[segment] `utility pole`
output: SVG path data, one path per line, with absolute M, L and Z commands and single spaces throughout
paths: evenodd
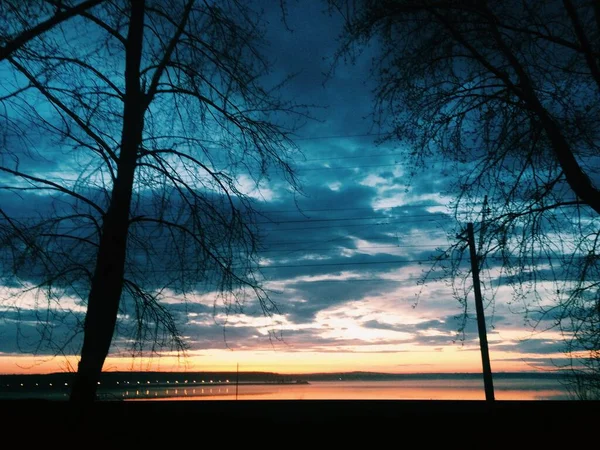
M 236 387 L 235 396 L 235 400 L 238 400 L 238 396 L 239 380 L 239 363 L 237 363 L 236 376 Z
M 483 369 L 483 373 L 486 401 L 491 402 L 495 401 L 492 375 L 489 354 L 486 328 L 479 276 L 479 261 L 475 244 L 473 227 L 473 223 L 467 223 L 468 243 L 470 250 L 470 256 L 474 290 L 479 337 Z

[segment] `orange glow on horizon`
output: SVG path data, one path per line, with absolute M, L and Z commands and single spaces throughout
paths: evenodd
M 387 353 L 329 352 L 306 351 L 302 352 L 268 351 L 242 351 L 208 350 L 191 352 L 186 356 L 166 355 L 150 358 L 108 357 L 105 363 L 103 371 L 159 371 L 202 372 L 206 371 L 235 372 L 237 364 L 243 372 L 257 371 L 295 374 L 312 373 L 351 372 L 356 371 L 394 373 L 481 373 L 481 361 L 479 352 L 474 350 L 464 350 L 454 347 L 449 347 L 441 351 L 430 351 Z M 29 356 L 16 356 L 0 355 L 0 374 L 24 374 L 62 372 L 74 371 L 77 366 L 78 357 L 66 357 L 44 358 Z M 497 352 L 492 355 L 492 370 L 498 372 L 536 371 L 541 368 L 513 359 L 537 356 L 504 352 Z M 545 357 L 561 357 L 561 354 L 545 355 Z

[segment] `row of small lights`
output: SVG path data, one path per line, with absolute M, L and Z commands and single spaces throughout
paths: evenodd
M 130 382 L 129 381 L 125 381 L 122 383 L 126 384 L 130 384 Z M 176 380 L 174 383 L 179 385 L 179 381 Z M 214 381 L 209 379 L 209 383 L 214 383 Z M 222 383 L 222 381 L 218 379 L 217 383 Z M 146 384 L 151 384 L 151 382 L 147 380 Z M 187 384 L 188 380 L 186 380 L 182 383 Z M 205 380 L 201 380 L 201 383 L 206 383 Z M 225 383 L 231 382 L 227 379 L 226 381 L 225 379 Z M 162 383 L 158 380 L 156 380 L 156 383 Z M 192 380 L 192 383 L 196 383 L 196 380 Z M 137 385 L 138 384 L 142 383 L 139 381 L 137 381 Z M 170 381 L 166 381 L 167 384 L 170 384 Z M 119 381 L 117 381 L 116 384 L 119 384 Z
M 122 383 L 126 384 L 130 384 L 129 380 Z M 184 380 L 184 384 L 188 384 L 188 380 Z M 230 382 L 227 378 L 224 383 L 228 383 Z M 23 382 L 19 385 L 24 388 L 24 386 Z M 54 383 L 49 383 L 49 386 L 52 387 Z M 151 382 L 147 380 L 146 384 L 151 384 Z M 68 383 L 65 382 L 64 385 L 68 387 Z M 201 383 L 205 383 L 205 380 L 201 380 Z M 213 380 L 209 380 L 209 383 L 213 383 Z M 116 383 L 118 386 L 120 383 L 118 380 Z M 137 384 L 141 384 L 141 382 L 137 380 Z M 175 384 L 179 384 L 179 381 L 175 381 Z M 39 383 L 35 383 L 35 386 L 39 386 Z M 196 383 L 196 380 L 192 380 L 193 383 Z M 221 383 L 221 380 L 218 380 L 217 383 Z M 167 384 L 170 384 L 170 381 L 166 381 Z M 97 382 L 98 385 L 101 385 L 101 382 Z M 7 384 L 6 387 L 10 387 L 10 384 Z M 157 379 L 155 383 L 160 383 Z

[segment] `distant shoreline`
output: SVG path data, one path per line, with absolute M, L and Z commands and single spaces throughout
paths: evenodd
M 464 377 L 469 378 L 482 376 L 481 372 L 422 372 L 400 373 L 362 371 L 340 372 L 287 373 L 259 371 L 240 371 L 238 376 L 248 376 L 252 377 L 261 376 L 265 377 L 301 378 L 334 378 L 339 376 L 354 378 L 360 377 L 368 379 L 372 377 L 413 378 L 459 378 Z M 102 373 L 102 377 L 125 376 L 156 376 L 163 377 L 167 376 L 186 377 L 196 376 L 213 377 L 225 377 L 234 378 L 238 373 L 234 371 L 210 371 L 192 372 L 170 371 L 107 371 Z M 550 371 L 506 372 L 493 372 L 494 377 L 560 377 L 568 374 L 568 371 Z M 0 374 L 0 378 L 9 377 L 41 377 L 74 376 L 73 372 L 54 372 L 50 373 Z
M 163 389 L 178 388 L 203 388 L 242 385 L 290 385 L 309 384 L 313 382 L 354 381 L 403 381 L 448 380 L 452 381 L 471 380 L 482 380 L 482 373 L 426 373 L 398 374 L 374 372 L 353 372 L 298 374 L 282 374 L 270 372 L 140 372 L 102 372 L 99 390 L 112 389 L 138 389 L 159 388 Z M 23 390 L 65 392 L 69 391 L 74 379 L 75 373 L 54 373 L 47 374 L 0 375 L 0 392 L 10 393 Z M 493 375 L 496 380 L 560 380 L 567 374 L 558 372 L 500 372 Z

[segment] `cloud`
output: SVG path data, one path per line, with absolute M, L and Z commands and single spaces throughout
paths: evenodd
M 538 354 L 542 355 L 547 354 L 563 353 L 566 348 L 564 342 L 546 339 L 533 339 L 533 338 L 510 344 L 491 344 L 491 346 L 494 350 L 501 351 L 507 351 L 525 354 Z
M 0 352 L 10 354 L 19 354 L 26 353 L 38 355 L 77 354 L 80 350 L 82 341 L 81 328 L 83 320 L 83 314 L 66 310 L 59 311 L 53 310 L 49 311 L 25 309 L 0 310 Z
M 295 300 L 292 302 L 283 303 L 281 308 L 282 312 L 288 313 L 292 321 L 301 322 L 313 319 L 319 311 L 355 300 L 360 300 L 367 296 L 375 296 L 381 293 L 391 291 L 397 286 L 396 282 L 389 280 L 381 280 L 374 282 L 357 283 L 349 281 L 330 282 L 329 280 L 324 280 L 320 281 L 293 282 L 286 285 Z
M 333 59 L 343 27 L 342 18 L 335 14 L 327 14 L 326 5 L 318 2 L 288 2 L 285 7 L 287 11 L 286 23 L 283 22 L 280 7 L 267 0 L 262 0 L 257 4 L 263 11 L 263 18 L 269 22 L 266 38 L 269 42 L 269 54 L 274 63 L 274 72 L 270 77 L 273 83 L 283 80 L 291 74 L 295 74 L 294 80 L 286 87 L 286 95 L 299 103 L 314 105 L 320 108 L 311 112 L 320 121 L 308 121 L 302 129 L 302 135 L 326 134 L 330 135 L 349 134 L 368 131 L 371 127 L 371 121 L 366 117 L 371 113 L 372 101 L 369 74 L 371 66 L 370 55 L 368 51 L 349 65 L 343 63 L 331 74 Z M 295 31 L 289 33 L 288 28 Z
M 250 203 L 259 213 L 252 224 L 262 236 L 258 257 L 264 283 L 282 315 L 267 325 L 256 302 L 249 296 L 242 310 L 230 309 L 230 320 L 224 320 L 225 308 L 219 302 L 213 309 L 219 277 L 213 262 L 186 240 L 177 249 L 167 233 L 160 233 L 145 225 L 134 226 L 128 254 L 127 277 L 151 291 L 168 286 L 162 303 L 174 317 L 191 350 L 231 348 L 238 349 L 286 348 L 293 350 L 396 352 L 453 345 L 461 328 L 460 307 L 447 286 L 434 280 L 424 288 L 419 305 L 413 309 L 422 269 L 427 269 L 437 246 L 447 246 L 446 232 L 456 225 L 447 210 L 457 179 L 457 168 L 432 158 L 425 169 L 414 174 L 405 154 L 412 150 L 403 143 L 385 141 L 376 145 L 376 136 L 354 136 L 378 131 L 371 124 L 373 78 L 369 79 L 373 48 L 368 48 L 353 64 L 340 63 L 327 79 L 342 22 L 323 13 L 324 5 L 319 2 L 286 2 L 288 26 L 297 32 L 287 33 L 281 19 L 280 2 L 261 0 L 269 25 L 266 36 L 276 72 L 264 80 L 272 85 L 297 72 L 283 92 L 300 103 L 324 107 L 313 111 L 318 120 L 306 122 L 296 142 L 303 154 L 292 162 L 302 183 L 302 192 L 291 195 L 288 185 L 271 173 L 260 182 L 263 196 L 259 196 L 249 178 L 241 174 L 236 181 L 251 196 Z M 70 213 L 74 210 L 89 213 L 90 208 L 63 195 L 24 191 L 17 196 L 0 190 L 0 205 L 9 215 L 30 217 Z M 43 136 L 37 146 L 46 156 L 23 160 L 23 169 L 52 177 L 61 171 L 74 180 L 81 169 L 77 161 Z M 33 343 L 39 329 L 38 316 L 26 309 L 19 318 L 10 312 L 0 324 L 0 352 L 18 352 L 15 335 L 27 332 L 27 343 Z M 176 217 L 182 204 L 173 191 L 154 193 L 138 190 L 132 215 Z M 494 350 L 528 354 L 548 355 L 557 352 L 562 343 L 549 338 L 518 343 L 490 329 L 488 333 L 498 339 L 490 344 Z M 115 348 L 128 348 L 134 309 L 127 293 L 122 299 L 121 334 L 115 338 Z M 230 230 L 214 224 L 207 219 L 196 231 L 219 247 Z M 91 270 L 95 263 L 94 252 L 64 252 L 64 262 L 76 263 Z M 502 306 L 507 296 L 501 285 L 494 324 L 509 327 L 508 307 Z M 25 283 L 39 283 L 40 263 L 25 265 L 18 274 Z M 228 198 L 209 190 L 202 191 L 220 213 L 226 211 Z M 477 341 L 477 323 L 470 317 L 465 326 L 465 347 Z M 85 277 L 66 290 L 66 295 L 86 299 Z M 77 323 L 50 319 L 55 336 L 63 335 Z M 106 193 L 88 186 L 80 189 L 103 206 L 106 202 Z M 78 237 L 90 234 L 89 223 L 71 231 Z M 8 270 L 4 286 L 20 286 Z M 1 269 L 6 271 L 13 260 L 3 259 Z M 242 267 L 245 255 L 241 254 L 233 267 Z M 83 307 L 83 302 L 67 304 L 65 296 L 64 307 Z M 184 302 L 180 291 L 187 290 L 191 302 Z M 157 251 L 146 253 L 142 247 L 149 244 Z M 284 341 L 273 341 L 271 330 Z M 76 311 L 76 320 L 82 320 L 81 311 Z M 40 352 L 52 352 L 51 348 L 40 348 Z M 236 241 L 233 252 L 241 248 Z M 285 116 L 274 118 L 286 122 Z

